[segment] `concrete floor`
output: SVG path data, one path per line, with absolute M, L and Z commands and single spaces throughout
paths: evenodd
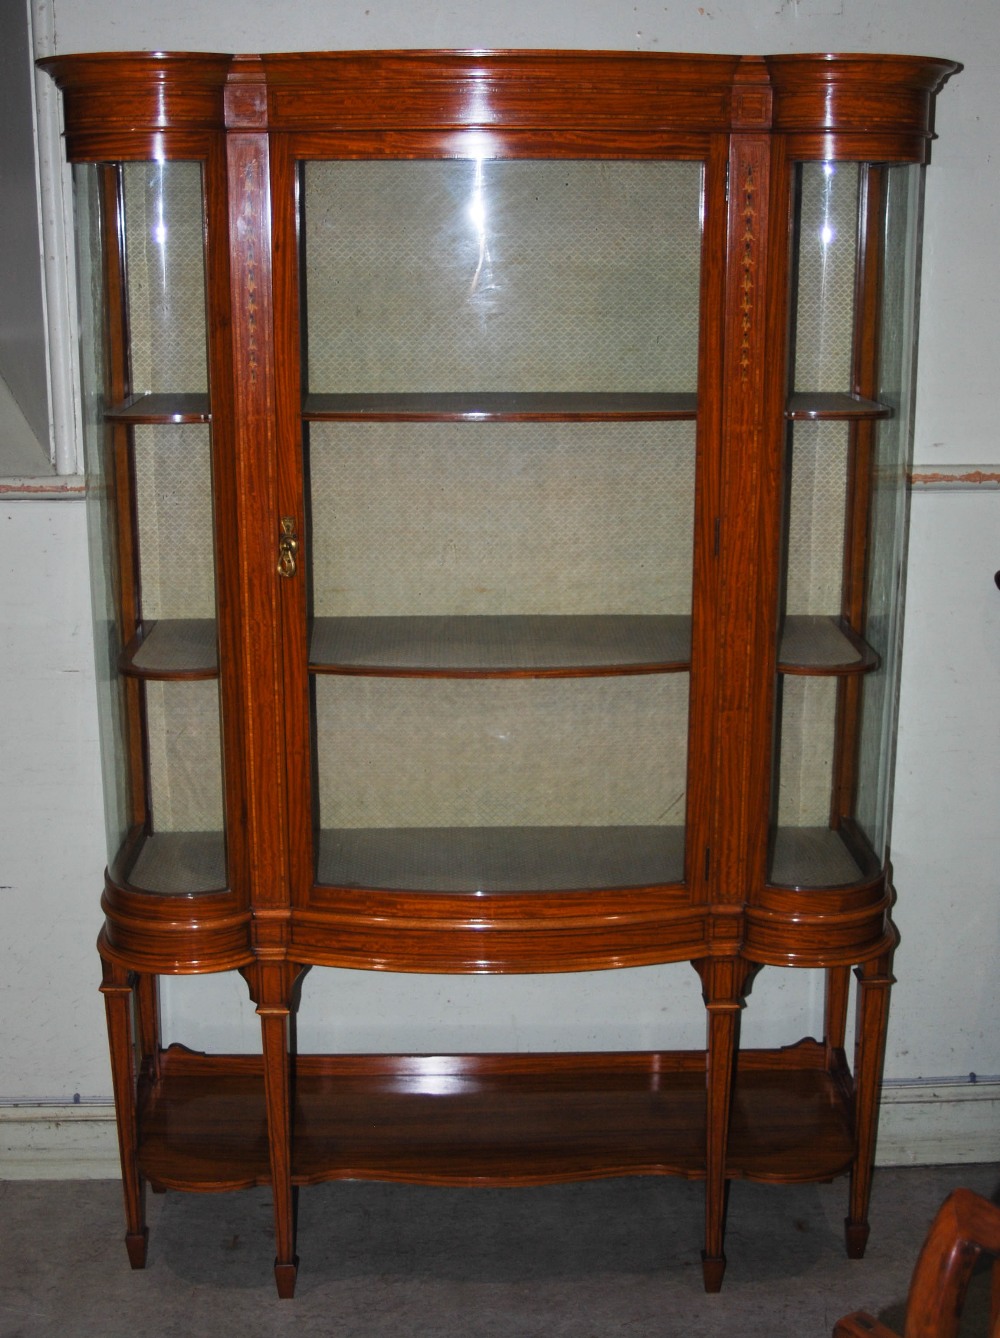
M 149 1197 L 151 1238 L 147 1269 L 131 1273 L 122 1241 L 120 1187 L 115 1181 L 0 1182 L 0 1335 L 4 1338 L 105 1338 L 297 1335 L 494 1338 L 606 1338 L 627 1335 L 823 1338 L 843 1313 L 866 1307 L 898 1329 L 911 1271 L 928 1223 L 947 1192 L 961 1184 L 998 1198 L 999 1165 L 880 1170 L 876 1176 L 869 1251 L 865 1261 L 847 1261 L 841 1243 L 847 1184 L 782 1187 L 738 1183 L 732 1186 L 727 1241 L 728 1271 L 721 1295 L 705 1296 L 700 1285 L 701 1186 L 676 1180 L 637 1179 L 509 1190 L 464 1190 L 351 1183 L 303 1189 L 299 1212 L 300 1269 L 295 1300 L 282 1302 L 273 1295 L 270 1205 L 266 1191 L 208 1196 L 170 1194 Z

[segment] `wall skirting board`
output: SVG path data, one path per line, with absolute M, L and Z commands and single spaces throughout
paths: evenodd
M 977 1081 L 956 1078 L 887 1083 L 883 1095 L 876 1163 L 883 1166 L 930 1165 L 994 1162 L 1000 1154 L 996 1132 L 1000 1126 L 1000 1077 Z M 119 1174 L 118 1149 L 113 1107 L 110 1102 L 0 1106 L 0 1179 L 86 1179 L 117 1178 Z

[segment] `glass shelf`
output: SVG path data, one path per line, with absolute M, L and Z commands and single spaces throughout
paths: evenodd
M 128 887 L 155 894 L 174 896 L 191 896 L 226 890 L 227 885 L 225 843 L 223 831 L 171 831 L 146 834 L 140 837 L 138 851 L 129 868 L 126 858 L 116 861 L 111 873 L 112 878 Z M 131 854 L 134 847 L 130 841 L 123 853 Z
M 780 673 L 807 675 L 866 673 L 878 667 L 879 658 L 875 651 L 840 618 L 820 615 L 790 615 L 785 618 L 780 642 L 778 668 Z
M 165 680 L 176 679 L 214 678 L 218 676 L 217 633 L 215 621 L 210 619 L 163 619 L 147 624 L 123 651 L 120 660 L 120 671 L 134 677 Z
M 685 616 L 619 615 L 509 616 L 460 616 L 315 618 L 312 629 L 310 667 L 313 672 L 355 674 L 470 677 L 566 676 L 677 671 L 690 667 L 690 618 Z
M 317 882 L 330 886 L 474 895 L 657 886 L 684 881 L 684 829 L 680 827 L 636 826 L 581 827 L 543 826 L 539 827 L 431 827 L 322 829 L 319 834 Z
M 137 424 L 184 424 L 207 423 L 211 421 L 208 393 L 152 393 L 136 395 L 105 410 L 104 416 L 107 421 Z
M 310 671 L 314 673 L 430 677 L 550 677 L 675 672 L 690 668 L 691 619 L 682 615 L 514 615 L 506 616 L 456 616 L 315 618 L 311 632 Z M 121 672 L 145 679 L 189 679 L 218 677 L 216 627 L 213 619 L 162 619 L 148 624 L 121 654 Z M 866 673 L 879 666 L 879 656 L 840 619 L 832 616 L 796 615 L 785 619 L 779 654 L 779 672 L 803 675 Z
M 483 392 L 336 394 L 309 394 L 304 399 L 303 418 L 312 421 L 494 421 L 598 421 L 610 419 L 645 420 L 693 420 L 697 413 L 697 395 L 692 393 Z
M 774 830 L 772 855 L 768 884 L 792 888 L 827 888 L 848 886 L 867 881 L 879 875 L 879 865 L 868 845 L 859 834 L 851 841 L 846 824 L 842 832 L 823 827 L 778 827 Z
M 868 421 L 889 418 L 894 414 L 891 406 L 846 392 L 794 392 L 789 398 L 786 408 L 786 418 L 795 421 Z

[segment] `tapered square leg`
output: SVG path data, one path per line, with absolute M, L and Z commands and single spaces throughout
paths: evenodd
M 889 1000 L 893 979 L 890 968 L 891 958 L 889 954 L 862 964 L 856 972 L 859 983 L 854 1074 L 855 1128 L 855 1157 L 851 1173 L 848 1216 L 845 1221 L 845 1237 L 849 1258 L 863 1258 L 869 1234 L 868 1216 L 874 1163 L 887 1030 Z
M 273 1204 L 276 1254 L 274 1272 L 278 1297 L 289 1300 L 294 1293 L 298 1262 L 295 1252 L 295 1196 L 291 1180 L 292 1103 L 289 1025 L 293 992 L 300 969 L 284 962 L 260 963 L 244 971 L 261 1020 L 265 1097 Z
M 148 1238 L 148 1231 L 145 1221 L 144 1182 L 138 1167 L 137 1093 L 135 1064 L 136 1042 L 133 1007 L 134 977 L 124 966 L 102 955 L 103 975 L 101 990 L 105 1000 L 126 1222 L 126 1246 L 131 1267 L 138 1270 L 145 1266 Z
M 728 1186 L 726 1171 L 731 1102 L 735 1075 L 740 1013 L 743 1006 L 743 993 L 750 970 L 749 965 L 736 957 L 700 960 L 694 964 L 702 979 L 704 999 L 707 1011 L 705 1245 L 702 1255 L 703 1279 L 706 1292 L 719 1292 L 726 1266 L 724 1242 Z

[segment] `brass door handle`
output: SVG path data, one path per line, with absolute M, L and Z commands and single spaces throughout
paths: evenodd
M 298 541 L 295 529 L 295 518 L 286 516 L 281 518 L 278 551 L 277 573 L 280 577 L 290 578 L 295 575 L 297 568 L 297 561 Z

